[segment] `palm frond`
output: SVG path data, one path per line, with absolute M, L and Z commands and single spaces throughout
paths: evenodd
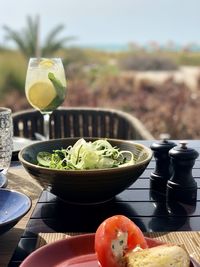
M 4 30 L 6 31 L 6 35 L 7 39 L 9 39 L 15 42 L 20 50 L 24 55 L 28 57 L 35 56 L 38 48 L 38 38 L 39 26 L 38 17 L 32 18 L 31 16 L 27 16 L 27 23 L 25 28 L 20 31 L 22 32 L 20 32 L 13 30 L 7 26 L 4 26 Z M 58 38 L 58 36 L 63 30 L 65 25 L 59 24 L 49 32 L 46 38 L 43 46 L 41 49 L 42 53 L 41 56 L 44 56 L 53 54 L 58 50 L 64 47 L 65 43 L 75 39 L 76 38 L 72 36 L 68 36 L 63 38 Z
M 7 34 L 6 34 L 5 38 L 8 40 L 13 40 L 21 51 L 24 53 L 28 52 L 27 51 L 26 43 L 22 35 L 16 31 L 13 30 L 7 26 L 3 26 L 3 27 Z
M 54 40 L 60 32 L 64 29 L 64 25 L 60 24 L 61 25 L 58 25 L 49 32 L 45 40 L 45 43 L 49 43 L 53 41 L 51 40 Z

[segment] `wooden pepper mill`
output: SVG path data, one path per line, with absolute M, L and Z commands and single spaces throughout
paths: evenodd
M 169 136 L 165 134 L 164 136 L 164 134 L 161 136 L 162 140 L 151 145 L 151 149 L 153 150 L 156 165 L 154 171 L 151 173 L 150 178 L 150 184 L 151 190 L 155 190 L 159 192 L 160 193 L 166 193 L 166 188 L 167 182 L 170 178 L 172 174 L 172 167 L 170 162 L 169 151 L 171 149 L 177 145 L 173 142 L 167 140 Z
M 192 169 L 195 163 L 196 158 L 199 156 L 199 153 L 195 150 L 191 148 L 187 147 L 187 142 L 185 141 L 181 141 L 179 146 L 177 146 L 173 148 L 169 151 L 169 154 L 171 158 L 172 163 L 173 171 L 172 177 L 170 179 L 167 183 L 167 200 L 174 200 L 182 202 L 188 204 L 192 204 L 196 202 L 197 192 L 197 184 L 192 175 Z

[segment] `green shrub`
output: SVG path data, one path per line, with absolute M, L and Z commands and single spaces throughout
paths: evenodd
M 0 90 L 1 96 L 4 96 L 8 91 L 15 90 L 22 92 L 24 91 L 25 85 L 26 69 L 27 67 L 26 62 L 20 54 L 16 52 L 12 51 L 8 51 L 8 52 L 5 51 L 0 53 L 0 74 L 1 72 L 0 79 Z
M 179 65 L 197 66 L 200 66 L 200 53 L 188 52 L 179 52 L 181 53 L 177 53 L 176 58 L 178 59 L 176 59 Z

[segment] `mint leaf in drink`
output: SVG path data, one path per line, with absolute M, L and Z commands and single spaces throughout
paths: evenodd
M 53 73 L 51 72 L 49 72 L 48 75 L 49 80 L 52 82 L 55 89 L 59 98 L 64 100 L 66 87 L 62 85 L 61 81 L 57 79 Z
M 56 108 L 62 104 L 65 98 L 66 87 L 64 86 L 63 85 L 60 80 L 56 78 L 54 74 L 51 72 L 49 72 L 48 75 L 49 80 L 51 81 L 56 91 L 56 96 L 48 106 L 43 109 L 43 111 L 51 111 L 56 109 Z

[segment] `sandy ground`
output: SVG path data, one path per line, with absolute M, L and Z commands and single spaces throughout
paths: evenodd
M 123 73 L 124 75 L 133 76 L 137 79 L 138 82 L 142 80 L 147 80 L 159 83 L 161 84 L 171 77 L 173 78 L 175 82 L 180 83 L 184 82 L 191 90 L 196 90 L 198 85 L 198 78 L 200 78 L 200 67 L 187 66 L 183 66 L 178 69 L 180 70 L 172 71 L 137 71 L 139 72 L 133 71 L 127 71 Z

